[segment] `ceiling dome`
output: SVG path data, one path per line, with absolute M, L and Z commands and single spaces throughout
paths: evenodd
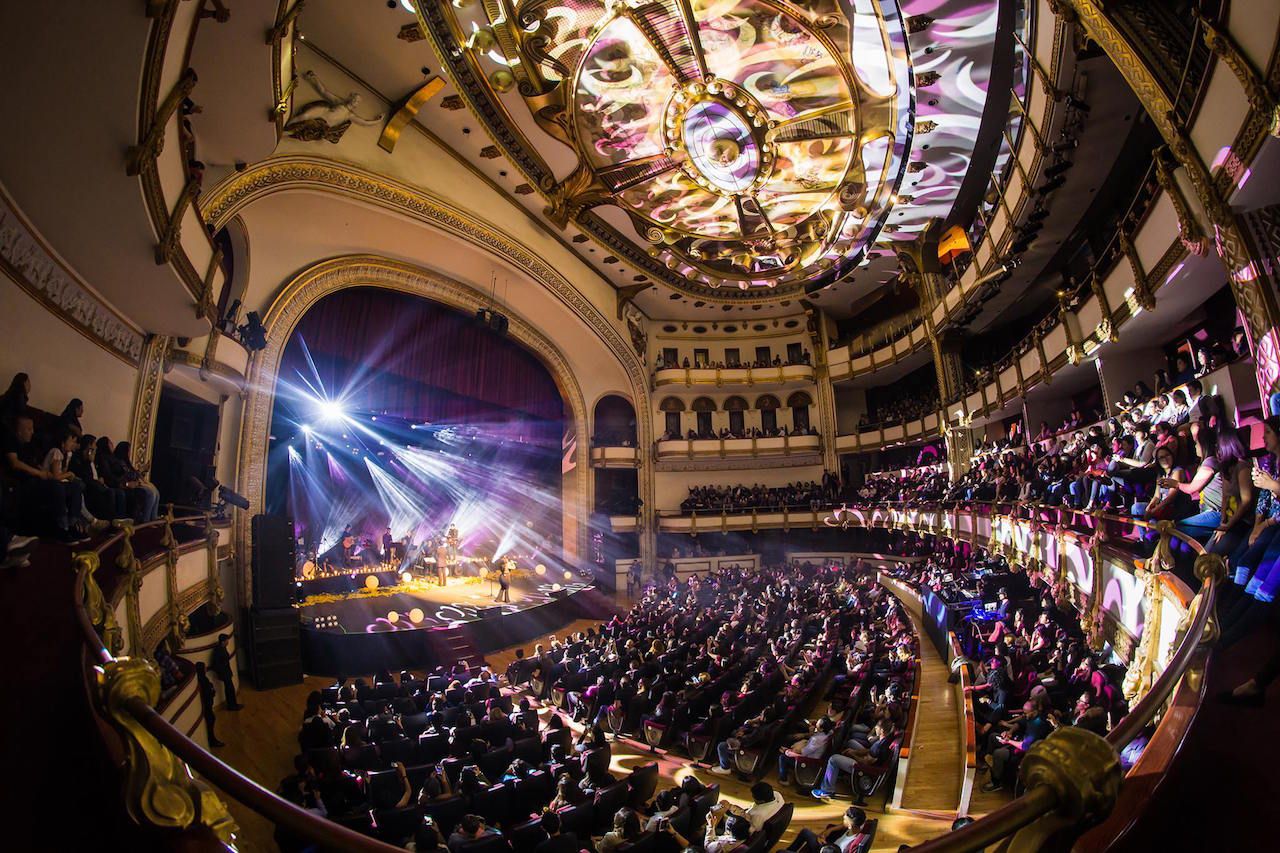
M 904 162 L 901 126 L 910 101 L 906 61 L 871 3 L 812 4 L 809 11 L 779 0 L 598 0 L 521 3 L 519 23 L 524 44 L 521 93 L 539 118 L 562 106 L 555 138 L 572 147 L 580 160 L 574 178 L 566 179 L 590 205 L 569 206 L 565 221 L 588 206 L 611 204 L 626 212 L 638 240 L 693 293 L 708 294 L 725 287 L 772 296 L 825 286 L 856 265 L 879 231 Z

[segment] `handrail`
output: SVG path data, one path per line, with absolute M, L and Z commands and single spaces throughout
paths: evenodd
M 268 820 L 304 837 L 326 849 L 356 850 L 362 853 L 391 853 L 400 849 L 315 815 L 285 800 L 221 761 L 173 726 L 140 695 L 132 694 L 116 710 L 125 712 L 162 745 L 211 783 Z M 93 622 L 85 597 L 92 589 L 98 597 L 98 605 L 110 610 L 111 604 L 102 600 L 88 562 L 82 562 L 73 591 L 74 614 L 80 628 L 82 642 L 94 665 L 105 670 L 129 659 L 115 657 L 106 646 Z M 136 526 L 133 531 L 165 525 L 203 523 L 207 532 L 213 528 L 212 515 L 165 517 Z M 126 531 L 121 530 L 99 543 L 90 552 L 99 560 L 106 550 L 126 536 Z M 96 698 L 100 692 L 95 689 L 90 691 Z
M 275 824 L 302 835 L 328 849 L 367 851 L 371 853 L 402 853 L 402 849 L 386 843 L 315 815 L 284 799 L 232 768 L 188 738 L 139 697 L 126 702 L 126 709 L 162 744 L 203 776 L 236 799 Z

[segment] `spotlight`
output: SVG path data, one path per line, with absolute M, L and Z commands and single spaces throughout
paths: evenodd
M 394 611 L 390 611 L 387 616 L 388 621 L 393 624 L 397 623 L 399 620 L 399 616 L 398 612 Z
M 411 622 L 415 623 L 421 623 L 425 617 L 423 610 L 419 608 L 412 608 L 408 615 Z
M 248 510 L 250 507 L 250 501 L 224 485 L 218 485 L 219 495 L 219 500 L 243 510 Z
M 379 585 L 379 580 L 377 576 L 371 574 L 366 577 L 365 584 L 366 588 L 371 591 L 376 590 Z
M 401 575 L 401 579 L 403 583 L 411 583 L 413 575 L 408 571 L 404 571 Z
M 345 417 L 345 411 L 341 403 L 336 400 L 324 399 L 317 402 L 317 410 L 322 420 L 329 422 L 337 422 L 342 421 Z
M 572 580 L 573 575 L 571 571 L 565 570 L 563 573 L 564 580 L 568 581 Z
M 1065 178 L 1061 175 L 1057 175 L 1043 185 L 1033 190 L 1034 194 L 1041 196 L 1045 195 L 1055 190 L 1060 187 L 1065 183 Z
M 551 588 L 552 592 L 557 592 L 561 591 L 562 587 L 560 583 L 554 583 Z
M 546 571 L 546 566 L 542 564 L 537 564 L 534 569 L 535 573 L 540 576 L 545 575 Z
M 308 424 L 302 424 L 301 429 L 304 434 L 309 436 L 313 430 L 312 426 Z

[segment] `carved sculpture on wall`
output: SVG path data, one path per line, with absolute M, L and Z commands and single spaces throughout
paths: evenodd
M 381 113 L 371 118 L 365 118 L 355 112 L 363 97 L 357 92 L 350 92 L 345 98 L 337 95 L 322 84 L 313 70 L 308 70 L 301 75 L 320 96 L 319 100 L 307 103 L 296 112 L 285 127 L 285 133 L 292 138 L 307 142 L 323 140 L 336 145 L 352 124 L 370 126 L 379 124 L 384 117 Z
M 643 326 L 643 316 L 639 309 L 632 303 L 627 302 L 623 307 L 623 315 L 632 344 L 640 358 L 644 358 L 647 346 L 647 336 Z

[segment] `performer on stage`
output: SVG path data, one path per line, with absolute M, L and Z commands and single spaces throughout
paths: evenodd
M 382 558 L 384 562 L 389 563 L 393 562 L 393 549 L 394 541 L 390 526 L 385 528 L 382 538 Z
M 449 561 L 449 548 L 445 542 L 441 541 L 437 547 L 435 553 L 436 564 L 435 566 L 438 583 L 442 587 L 447 585 L 447 569 Z
M 495 602 L 501 602 L 510 603 L 510 599 L 509 588 L 510 584 L 509 563 L 507 559 L 499 560 L 498 567 L 498 573 L 499 591 L 495 597 Z
M 345 532 L 334 545 L 320 557 L 320 564 L 346 570 L 354 553 L 355 538 L 350 532 Z
M 458 576 L 458 559 L 460 540 L 460 536 L 457 528 L 455 524 L 451 523 L 445 536 L 445 543 L 448 551 L 450 575 Z

